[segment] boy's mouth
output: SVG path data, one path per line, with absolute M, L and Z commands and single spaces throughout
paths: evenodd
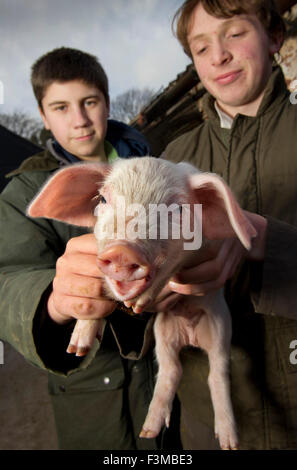
M 94 131 L 90 133 L 82 136 L 76 137 L 75 138 L 76 141 L 85 141 L 91 139 L 95 133 Z
M 217 77 L 215 81 L 220 84 L 222 84 L 222 85 L 231 83 L 236 80 L 239 76 L 241 72 L 240 70 L 237 70 Z

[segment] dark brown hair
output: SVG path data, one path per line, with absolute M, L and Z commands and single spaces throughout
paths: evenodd
M 47 88 L 55 81 L 62 83 L 73 80 L 81 80 L 87 84 L 96 86 L 104 95 L 107 105 L 109 104 L 108 80 L 105 72 L 103 68 L 96 57 L 87 53 L 76 49 L 61 47 L 49 52 L 38 59 L 33 65 L 31 71 L 31 82 L 36 99 L 40 108 L 42 109 L 42 99 L 44 98 Z
M 172 24 L 173 31 L 181 44 L 186 54 L 191 58 L 192 57 L 188 41 L 188 34 L 189 24 L 194 10 L 200 3 L 207 13 L 218 18 L 230 18 L 235 15 L 246 14 L 255 14 L 263 25 L 268 35 L 271 37 L 278 33 L 285 34 L 285 24 L 275 1 L 273 0 L 186 0 L 183 4 L 177 11 L 174 16 Z

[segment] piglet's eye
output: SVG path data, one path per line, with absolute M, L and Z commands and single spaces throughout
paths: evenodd
M 98 201 L 99 205 L 100 203 L 105 204 L 107 203 L 105 202 L 107 202 L 105 198 L 100 194 L 98 197 Z

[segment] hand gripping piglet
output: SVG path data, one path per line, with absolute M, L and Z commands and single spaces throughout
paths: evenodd
M 130 302 L 135 313 L 143 311 L 154 300 L 170 278 L 184 267 L 194 250 L 186 247 L 185 231 L 179 230 L 180 236 L 156 236 L 154 230 L 166 217 L 153 218 L 154 212 L 151 208 L 173 208 L 171 213 L 167 211 L 167 221 L 172 229 L 181 229 L 186 220 L 195 237 L 195 207 L 202 204 L 202 220 L 203 242 L 208 239 L 221 239 L 237 236 L 246 249 L 250 249 L 252 239 L 257 233 L 240 208 L 229 188 L 219 176 L 211 173 L 203 173 L 187 163 L 175 164 L 165 160 L 151 157 L 136 157 L 128 159 L 118 159 L 112 166 L 100 163 L 89 163 L 75 164 L 58 171 L 44 186 L 28 208 L 28 215 L 32 217 L 45 217 L 80 226 L 93 227 L 98 246 L 98 265 L 105 278 L 107 296 L 121 302 Z M 154 325 L 156 352 L 159 369 L 153 397 L 140 436 L 150 438 L 157 436 L 164 424 L 168 427 L 172 404 L 182 373 L 179 355 L 181 348 L 188 345 L 201 348 L 208 354 L 210 368 L 208 380 L 214 411 L 215 423 L 215 432 L 223 449 L 236 449 L 238 445 L 237 433 L 230 395 L 229 370 L 229 358 L 231 339 L 231 317 L 221 289 L 201 297 L 185 296 L 179 310 L 179 302 L 172 310 L 157 313 Z M 89 350 L 101 326 L 102 320 L 77 320 L 68 351 L 83 354 Z M 136 207 L 139 216 L 134 216 Z

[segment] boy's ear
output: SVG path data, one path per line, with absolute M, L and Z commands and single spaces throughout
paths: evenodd
M 275 54 L 279 52 L 283 44 L 284 40 L 284 34 L 280 27 L 279 29 L 273 32 L 269 38 L 270 41 L 269 50 L 271 57 L 273 58 Z
M 50 130 L 50 127 L 47 120 L 45 115 L 41 107 L 39 105 L 38 109 L 41 117 L 44 124 L 44 127 L 48 130 Z
M 107 118 L 111 117 L 110 116 L 110 100 L 108 96 L 108 100 L 106 100 L 107 115 Z

